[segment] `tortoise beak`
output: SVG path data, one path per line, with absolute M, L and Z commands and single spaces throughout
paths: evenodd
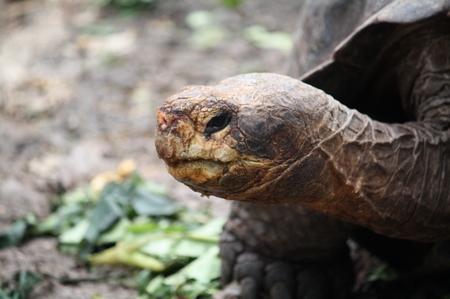
M 172 163 L 176 161 L 178 156 L 184 151 L 184 148 L 182 140 L 189 140 L 191 135 L 193 134 L 193 127 L 189 119 L 185 114 L 179 113 L 175 113 L 172 111 L 167 111 L 162 107 L 157 110 L 156 117 L 157 117 L 156 136 L 156 147 L 159 157 L 165 160 L 166 163 Z

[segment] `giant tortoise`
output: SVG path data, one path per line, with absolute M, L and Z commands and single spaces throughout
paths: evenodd
M 450 0 L 332 0 L 314 1 L 306 1 L 302 12 L 297 44 L 291 59 L 290 77 L 270 73 L 240 75 L 224 80 L 214 86 L 188 86 L 164 102 L 157 112 L 156 149 L 173 176 L 197 192 L 233 200 L 232 210 L 221 237 L 222 278 L 225 283 L 235 277 L 242 286 L 242 298 L 348 298 L 353 281 L 352 266 L 348 256 L 347 239 L 352 239 L 403 273 L 449 273 L 450 263 Z M 426 292 L 424 299 L 444 295 L 447 289 L 439 295 Z

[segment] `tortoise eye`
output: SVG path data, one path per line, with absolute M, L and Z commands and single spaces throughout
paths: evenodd
M 214 117 L 208 122 L 204 131 L 204 136 L 209 136 L 213 133 L 217 132 L 221 130 L 227 126 L 231 120 L 231 115 L 227 113 L 222 113 Z

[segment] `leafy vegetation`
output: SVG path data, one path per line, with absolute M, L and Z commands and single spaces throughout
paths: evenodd
M 37 273 L 26 271 L 21 271 L 16 275 L 9 281 L 5 282 L 1 285 L 0 294 L 0 299 L 26 299 L 33 288 L 38 283 L 42 280 L 42 276 Z
M 0 235 L 0 246 L 16 246 L 23 238 L 37 235 L 50 234 L 58 237 L 60 250 L 77 256 L 91 265 L 129 266 L 141 269 L 135 280 L 140 295 L 139 299 L 168 298 L 179 296 L 186 298 L 209 297 L 217 291 L 220 266 L 218 255 L 218 238 L 225 219 L 212 219 L 204 214 L 188 210 L 169 200 L 161 187 L 150 182 L 146 182 L 134 171 L 135 167 L 133 161 L 124 161 L 116 171 L 101 173 L 92 180 L 89 187 L 81 188 L 62 195 L 54 212 L 42 222 L 38 223 L 30 217 L 16 221 L 8 232 Z M 7 298 L 26 298 L 25 291 L 23 297 L 18 297 L 14 291 L 0 293 L 0 299 Z M 26 274 L 30 277 L 24 280 L 34 282 L 25 284 L 31 286 L 38 282 L 37 276 Z
M 35 216 L 31 214 L 27 214 L 23 219 L 20 219 L 12 224 L 8 232 L 0 233 L 0 249 L 12 246 L 18 245 L 25 237 L 31 233 L 33 227 L 36 223 L 37 220 Z

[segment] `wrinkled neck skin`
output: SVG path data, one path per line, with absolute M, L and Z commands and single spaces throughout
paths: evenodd
M 303 145 L 295 148 L 301 149 L 297 160 L 293 161 L 260 194 L 275 194 L 274 202 L 293 203 L 305 206 L 352 223 L 367 227 L 378 233 L 389 236 L 427 242 L 448 239 L 450 235 L 450 197 L 448 184 L 450 171 L 448 156 L 450 152 L 450 131 L 440 130 L 440 124 L 427 120 L 402 124 L 386 124 L 371 120 L 368 116 L 347 108 L 327 95 L 327 105 L 316 107 L 309 116 L 308 124 L 309 130 L 308 137 L 297 138 L 297 142 L 307 140 L 308 146 Z M 302 116 L 307 119 L 307 115 Z
M 448 187 L 450 168 L 447 157 L 450 153 L 450 131 L 441 129 L 441 124 L 430 120 L 390 125 L 371 120 L 368 116 L 347 108 L 329 97 L 329 105 L 323 109 L 316 109 L 309 125 L 313 133 L 312 148 L 298 157 L 280 177 L 276 179 L 277 183 L 267 194 L 277 194 L 278 200 L 289 203 L 296 203 L 365 227 L 384 235 L 421 241 L 435 241 L 450 238 L 450 196 Z M 291 188 L 283 188 L 284 183 Z M 275 190 L 287 190 L 278 193 Z M 291 183 L 295 179 L 297 183 Z
M 443 240 L 450 237 L 450 193 L 446 184 L 450 171 L 450 163 L 446 161 L 450 152 L 449 131 L 441 130 L 431 121 L 414 122 L 390 125 L 371 120 L 368 116 L 347 108 L 322 91 L 288 77 L 266 74 L 250 74 L 229 79 L 210 89 L 200 91 L 193 87 L 172 98 L 159 110 L 158 119 L 169 118 L 170 111 L 181 106 L 177 101 L 185 99 L 196 109 L 202 110 L 196 100 L 202 97 L 210 98 L 210 102 L 227 103 L 227 107 L 232 107 L 233 117 L 229 127 L 206 138 L 201 134 L 210 116 L 202 120 L 191 108 L 184 112 L 190 121 L 170 121 L 171 129 L 159 130 L 155 138 L 159 156 L 166 161 L 169 171 L 175 178 L 191 187 L 195 191 L 228 199 L 268 205 L 286 203 L 301 205 L 355 224 L 367 227 L 378 233 L 389 236 L 427 242 Z M 249 87 L 240 85 L 249 80 Z M 189 138 L 183 137 L 189 131 Z
M 447 185 L 450 168 L 448 157 L 450 150 L 450 131 L 442 131 L 439 124 L 428 120 L 403 124 L 386 124 L 371 120 L 368 116 L 347 108 L 334 100 L 330 100 L 330 107 L 316 117 L 317 132 L 321 132 L 312 150 L 292 166 L 292 173 L 303 173 L 298 176 L 300 183 L 294 192 L 299 194 L 297 200 L 292 201 L 353 223 L 367 227 L 378 233 L 389 236 L 428 242 L 450 238 L 450 196 Z

